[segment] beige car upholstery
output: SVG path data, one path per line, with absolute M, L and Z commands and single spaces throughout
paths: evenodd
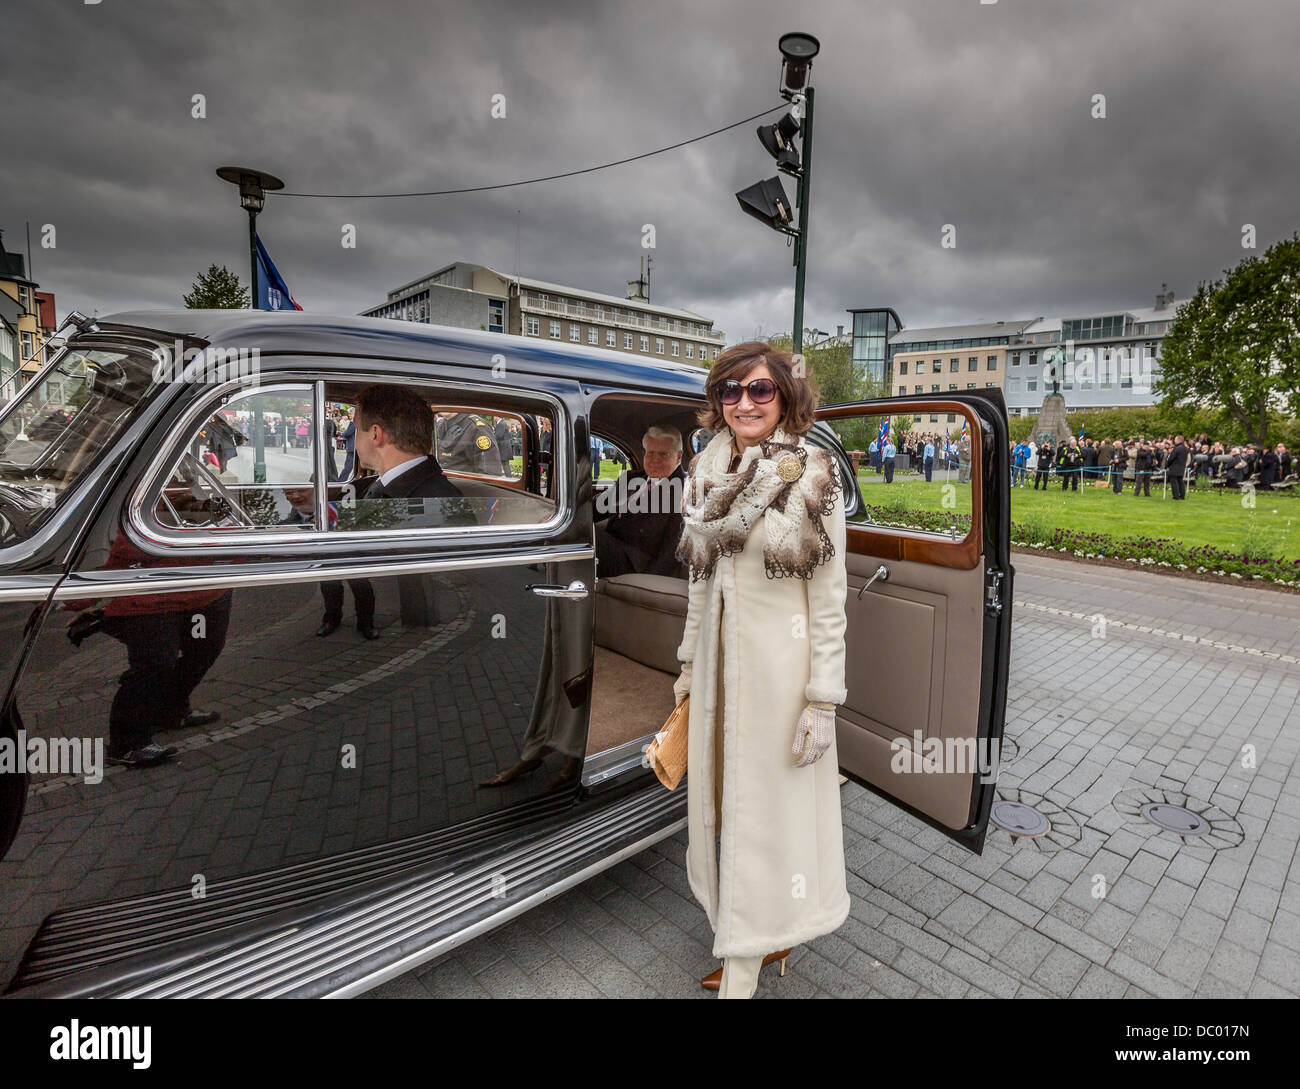
M 676 653 L 683 637 L 687 607 L 687 583 L 684 579 L 648 574 L 625 574 L 597 580 L 595 600 L 595 643 L 650 667 L 671 674 L 674 680 L 680 671 Z

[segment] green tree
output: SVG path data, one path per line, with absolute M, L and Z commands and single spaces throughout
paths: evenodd
M 1268 440 L 1270 412 L 1285 407 L 1291 415 L 1300 415 L 1300 236 L 1294 235 L 1271 246 L 1262 257 L 1247 257 L 1213 284 L 1201 283 L 1194 297 L 1180 306 L 1161 349 L 1161 375 L 1152 386 L 1166 407 L 1180 401 L 1195 406 L 1223 408 L 1253 442 L 1263 445 Z
M 193 309 L 238 309 L 249 308 L 249 295 L 236 274 L 224 266 L 217 266 L 214 262 L 207 271 L 199 274 L 189 293 L 183 296 L 185 307 Z

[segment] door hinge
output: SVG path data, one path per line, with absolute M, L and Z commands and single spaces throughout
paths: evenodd
M 987 572 L 985 609 L 987 614 L 993 616 L 1000 616 L 1003 608 L 1002 599 L 1002 584 L 1004 576 L 1004 572 L 989 568 Z

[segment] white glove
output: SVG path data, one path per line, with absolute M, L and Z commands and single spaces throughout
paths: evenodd
M 796 766 L 803 767 L 812 765 L 823 756 L 830 746 L 835 736 L 835 704 L 817 701 L 808 703 L 799 719 L 791 752 L 798 757 Z
M 674 691 L 675 705 L 680 703 L 690 692 L 692 672 L 692 662 L 684 662 L 679 677 L 674 684 Z

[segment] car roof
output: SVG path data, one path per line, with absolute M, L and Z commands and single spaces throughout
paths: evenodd
M 614 350 L 528 338 L 515 335 L 382 318 L 348 315 L 329 315 L 294 311 L 158 309 L 122 312 L 95 318 L 102 333 L 112 333 L 112 326 L 147 332 L 168 341 L 189 336 L 226 349 L 257 349 L 260 355 L 289 353 L 375 356 L 491 368 L 497 356 L 504 356 L 507 368 L 599 384 L 630 385 L 700 396 L 708 371 L 689 364 L 657 361 Z

